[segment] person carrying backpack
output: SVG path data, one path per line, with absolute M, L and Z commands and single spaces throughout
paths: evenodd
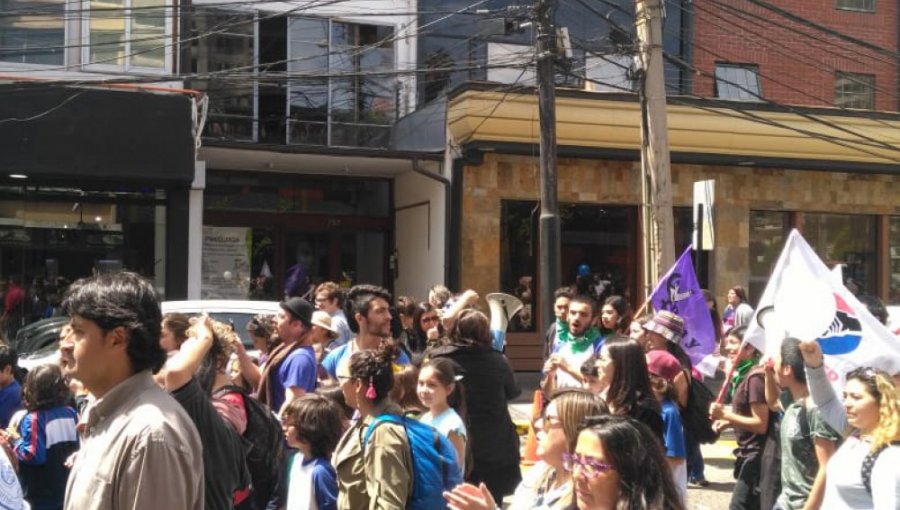
M 452 445 L 434 429 L 413 419 L 402 418 L 402 411 L 388 396 L 393 383 L 393 361 L 397 354 L 397 347 L 392 340 L 384 340 L 377 350 L 364 350 L 353 353 L 348 363 L 339 366 L 337 377 L 347 404 L 359 411 L 360 419 L 342 437 L 335 451 L 332 462 L 337 474 L 338 486 L 338 510 L 378 509 L 382 510 L 446 509 L 442 496 L 443 489 L 460 483 L 462 478 Z

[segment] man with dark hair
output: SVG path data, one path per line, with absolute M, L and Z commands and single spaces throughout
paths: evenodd
M 596 303 L 588 296 L 573 296 L 568 305 L 567 327 L 561 330 L 559 334 L 559 341 L 544 366 L 544 378 L 541 385 L 545 395 L 552 395 L 555 390 L 562 388 L 574 387 L 578 388 L 583 386 L 583 377 L 580 368 L 587 359 L 599 350 L 603 342 L 603 338 L 598 330 L 594 325 L 594 320 L 596 316 Z
M 339 335 L 330 345 L 331 350 L 347 343 L 353 336 L 348 324 L 347 318 L 343 309 L 344 303 L 344 291 L 336 283 L 328 281 L 321 284 L 315 289 L 315 304 L 317 309 L 327 312 L 331 317 L 331 321 L 332 327 L 336 329 Z
M 780 389 L 789 391 L 793 401 L 784 411 L 780 431 L 781 453 L 781 489 L 775 508 L 781 510 L 795 510 L 820 507 L 824 496 L 826 464 L 836 450 L 840 439 L 840 434 L 832 429 L 825 421 L 809 396 L 803 358 L 799 347 L 800 341 L 793 338 L 785 338 L 774 362 L 766 366 L 766 397 L 769 407 L 774 411 L 782 411 L 782 406 L 779 400 Z
M 311 332 L 314 308 L 307 300 L 298 297 L 294 297 L 280 304 L 281 309 L 276 317 L 276 330 L 281 342 L 271 353 L 261 379 L 258 393 L 260 401 L 268 405 L 272 411 L 280 415 L 285 405 L 304 394 L 315 390 L 317 381 L 317 365 Z
M 559 333 L 563 331 L 567 326 L 568 308 L 573 295 L 572 289 L 568 286 L 558 288 L 554 293 L 554 311 L 556 320 L 548 328 L 545 334 L 545 357 L 550 355 L 556 347 L 559 339 Z
M 0 429 L 6 429 L 13 414 L 18 410 L 22 408 L 21 395 L 21 387 L 15 378 L 15 373 L 18 361 L 17 351 L 12 347 L 4 345 L 0 345 Z
M 362 284 L 353 287 L 347 295 L 345 306 L 348 318 L 349 327 L 357 336 L 350 341 L 334 350 L 322 361 L 322 365 L 332 379 L 336 379 L 339 366 L 345 364 L 353 353 L 362 350 L 373 350 L 377 348 L 383 339 L 391 337 L 391 315 L 390 311 L 391 295 L 388 291 L 381 287 L 366 284 Z M 400 364 L 410 364 L 409 358 L 402 350 L 396 362 Z
M 166 357 L 159 343 L 162 318 L 157 296 L 151 284 L 133 272 L 119 272 L 80 279 L 71 286 L 62 306 L 71 319 L 72 332 L 60 342 L 61 364 L 66 375 L 78 379 L 96 400 L 86 409 L 81 436 L 82 446 L 71 471 L 66 491 L 65 506 L 66 510 L 136 510 L 166 508 L 200 510 L 204 508 L 204 487 L 202 449 L 196 428 L 180 405 L 165 391 L 154 383 L 151 373 L 159 370 Z

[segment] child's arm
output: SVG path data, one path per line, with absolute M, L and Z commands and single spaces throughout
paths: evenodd
M 40 465 L 46 462 L 46 447 L 44 435 L 39 430 L 38 413 L 34 412 L 24 416 L 20 424 L 19 432 L 20 436 L 13 444 L 13 448 L 15 452 L 17 459 L 22 463 L 30 465 Z
M 465 459 L 466 437 L 458 432 L 456 431 L 451 431 L 448 435 L 449 440 L 456 450 L 457 458 L 460 467 L 465 473 Z

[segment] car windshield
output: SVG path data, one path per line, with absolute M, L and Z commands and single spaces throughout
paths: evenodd
M 209 312 L 209 316 L 213 319 L 233 326 L 234 330 L 239 336 L 246 349 L 254 349 L 251 339 L 247 330 L 247 325 L 251 319 L 256 315 L 252 313 L 242 312 Z

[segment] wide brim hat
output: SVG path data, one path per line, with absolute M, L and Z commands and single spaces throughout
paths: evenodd
M 312 325 L 321 327 L 322 329 L 326 330 L 331 338 L 337 338 L 339 335 L 338 331 L 332 326 L 331 316 L 326 312 L 318 310 L 312 314 L 311 323 Z
M 644 323 L 643 328 L 648 331 L 654 332 L 662 336 L 668 341 L 679 344 L 685 332 L 684 322 L 681 317 L 671 312 L 663 310 L 659 312 Z

